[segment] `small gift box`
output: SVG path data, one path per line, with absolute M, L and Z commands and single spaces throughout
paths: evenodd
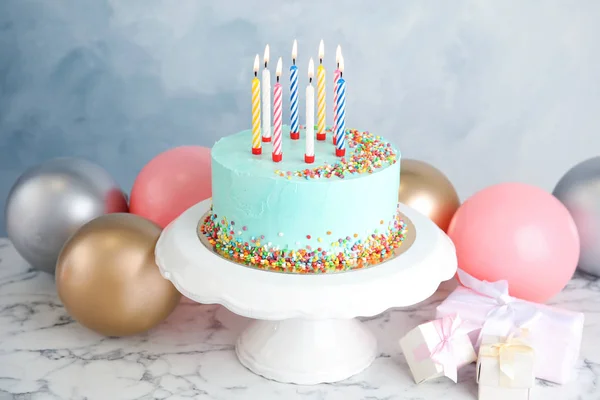
M 469 330 L 463 323 L 459 316 L 453 315 L 419 325 L 409 332 L 399 341 L 401 347 L 416 383 L 420 383 L 430 379 L 445 376 L 457 383 L 457 370 L 461 367 L 476 361 L 477 357 L 471 342 L 468 336 Z
M 482 338 L 477 365 L 478 400 L 531 400 L 531 392 L 535 382 L 534 369 L 534 351 L 529 345 L 520 339 L 512 337 L 504 338 L 486 335 Z
M 459 269 L 458 274 L 462 284 L 437 307 L 436 318 L 459 313 L 464 320 L 478 329 L 471 332 L 471 338 L 477 350 L 481 336 L 486 334 L 507 337 L 517 329 L 526 328 L 529 332 L 528 341 L 536 352 L 535 377 L 563 385 L 570 380 L 579 356 L 584 322 L 584 317 L 582 313 L 573 312 L 516 299 L 508 294 L 508 284 L 505 280 L 492 283 L 478 280 Z

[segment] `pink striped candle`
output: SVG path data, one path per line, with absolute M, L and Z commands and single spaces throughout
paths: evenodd
M 282 59 L 279 58 L 276 69 L 276 83 L 274 87 L 274 112 L 273 116 L 274 122 L 273 142 L 272 159 L 274 162 L 278 162 L 282 161 L 282 86 L 280 83 L 280 78 L 282 71 Z
M 334 73 L 334 84 L 333 117 L 333 136 L 332 140 L 334 145 L 336 144 L 336 137 L 335 133 L 336 131 L 337 111 L 337 104 L 338 82 L 341 77 L 341 72 L 339 68 L 340 62 L 342 55 L 341 51 L 341 47 L 339 44 L 336 50 L 336 61 L 337 67 Z

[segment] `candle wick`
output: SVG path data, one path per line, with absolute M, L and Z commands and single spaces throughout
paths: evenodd
M 280 79 L 279 75 L 277 75 L 276 80 L 276 81 L 278 84 Z
M 266 60 L 264 64 L 266 70 L 267 66 L 268 62 Z
M 344 77 L 343 76 L 343 72 L 340 71 L 340 78 Z
M 294 57 L 293 59 L 293 65 L 295 65 L 295 61 L 296 61 Z
M 323 59 L 321 57 L 320 60 L 320 64 L 322 64 Z
M 255 71 L 254 72 L 254 76 L 257 77 L 257 73 L 259 72 Z
M 310 79 L 309 77 L 309 83 L 312 83 L 312 78 L 313 80 L 312 76 Z
M 338 70 L 340 65 L 340 64 L 338 61 L 337 66 Z

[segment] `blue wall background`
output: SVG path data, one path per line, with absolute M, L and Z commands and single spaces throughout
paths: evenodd
M 348 85 L 348 125 L 384 133 L 400 146 L 405 157 L 423 159 L 439 167 L 452 179 L 463 198 L 490 184 L 510 180 L 536 184 L 550 190 L 567 167 L 600 152 L 600 2 L 592 0 L 569 2 L 556 0 L 498 1 L 458 0 L 446 2 L 380 0 L 306 1 L 80 0 L 76 1 L 4 0 L 0 4 L 0 207 L 13 182 L 26 168 L 53 157 L 69 155 L 88 158 L 106 167 L 128 191 L 142 166 L 160 151 L 182 144 L 212 145 L 217 138 L 250 126 L 249 89 L 254 55 L 270 43 L 272 60 L 281 55 L 288 66 L 293 38 L 299 39 L 300 86 L 306 85 L 305 71 L 309 56 L 316 57 L 319 39 L 324 38 L 331 75 L 336 44 L 343 45 Z

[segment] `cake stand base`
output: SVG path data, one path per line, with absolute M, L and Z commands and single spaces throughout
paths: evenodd
M 377 355 L 377 342 L 372 333 L 358 319 L 327 319 L 319 320 L 297 319 L 288 319 L 281 321 L 256 320 L 241 334 L 236 345 L 236 353 L 241 363 L 251 371 L 266 378 L 281 382 L 308 385 L 335 382 L 348 378 L 364 370 L 370 365 Z

